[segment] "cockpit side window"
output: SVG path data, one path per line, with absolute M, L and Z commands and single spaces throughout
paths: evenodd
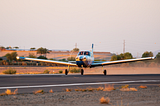
M 83 54 L 82 50 L 81 53 L 80 51 L 78 55 L 83 55 Z
M 90 52 L 86 51 L 88 52 L 84 52 L 84 55 L 86 55 L 90 56 Z

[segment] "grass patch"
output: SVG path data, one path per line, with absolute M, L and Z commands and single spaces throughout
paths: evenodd
M 50 71 L 47 69 L 42 73 L 45 74 L 49 74 Z
M 73 68 L 68 72 L 73 73 L 80 73 L 80 69 L 78 68 Z
M 2 72 L 5 74 L 16 74 L 16 70 L 10 67 L 10 68 Z
M 63 73 L 62 69 L 61 71 L 60 69 L 59 73 Z

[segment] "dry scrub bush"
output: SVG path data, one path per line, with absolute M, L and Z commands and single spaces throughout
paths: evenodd
M 120 89 L 120 91 L 137 91 L 137 89 L 135 88 L 124 88 Z
M 42 73 L 45 74 L 49 74 L 50 71 L 47 69 Z
M 71 92 L 71 89 L 67 88 L 66 89 L 65 91 L 67 92 Z
M 97 91 L 101 91 L 105 88 L 101 87 L 96 88 Z
M 120 92 L 121 91 L 137 91 L 137 89 L 135 88 L 129 88 L 128 89 L 129 85 L 125 85 L 121 86 Z
M 1 93 L 0 96 L 7 95 L 14 95 L 18 93 L 18 89 L 17 88 L 14 92 L 10 92 L 12 91 L 8 89 L 4 92 L 6 93 Z
M 114 85 L 107 85 L 109 86 L 105 85 L 105 89 L 104 87 L 103 91 L 110 91 L 115 90 Z
M 34 94 L 41 93 L 43 94 L 45 92 L 42 90 L 38 90 L 34 92 Z
M 10 67 L 10 68 L 5 71 L 2 72 L 5 74 L 16 74 L 16 70 Z
M 100 103 L 103 104 L 109 104 L 110 100 L 107 96 L 107 98 L 102 97 L 100 100 Z
M 128 88 L 130 86 L 128 85 L 123 85 L 122 84 L 121 89 Z
M 141 86 L 138 87 L 140 88 L 147 88 L 147 86 L 145 86 L 141 85 Z
M 53 93 L 53 90 L 52 89 L 48 92 Z
M 75 89 L 75 91 L 80 91 L 84 92 L 89 91 L 95 91 L 93 90 L 101 91 L 105 88 L 101 87 L 95 88 L 89 87 L 85 89 L 77 88 L 79 89 Z

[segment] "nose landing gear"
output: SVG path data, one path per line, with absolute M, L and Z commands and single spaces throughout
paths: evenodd
M 84 71 L 83 69 L 83 65 L 81 65 L 81 75 L 83 75 Z
M 84 71 L 85 70 L 81 69 L 81 75 L 83 75 Z

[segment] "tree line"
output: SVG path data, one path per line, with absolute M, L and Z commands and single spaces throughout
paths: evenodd
M 49 54 L 49 50 L 46 48 L 41 47 L 36 50 L 38 55 L 40 56 L 36 57 L 33 53 L 29 53 L 29 56 L 27 57 L 31 58 L 46 59 L 47 59 L 46 56 L 48 52 Z M 133 55 L 131 53 L 127 52 L 126 53 L 122 53 L 117 55 L 115 54 L 112 56 L 110 61 L 122 60 L 127 59 L 133 59 Z M 18 56 L 17 52 L 11 52 L 13 53 L 8 53 L 3 57 L 6 57 L 9 62 L 16 61 L 17 61 L 16 56 Z M 147 51 L 143 53 L 141 57 L 143 58 L 146 57 L 153 57 L 153 53 L 151 51 L 149 52 Z M 75 58 L 73 57 L 68 57 L 67 60 L 63 59 L 59 60 L 62 61 L 68 61 L 66 60 L 71 61 L 75 61 Z M 156 55 L 156 59 L 155 59 L 159 64 L 160 62 L 160 52 Z M 79 51 L 79 49 L 77 48 L 75 48 L 71 51 Z M 31 50 L 35 50 L 35 48 L 30 48 Z M 3 47 L 0 49 L 4 49 Z M 0 60 L 2 60 L 1 58 Z M 51 60 L 53 60 L 52 58 Z
M 127 52 L 126 53 L 122 53 L 118 55 L 115 54 L 112 56 L 110 61 L 122 60 L 129 59 L 133 59 L 133 57 L 131 53 Z M 149 52 L 147 51 L 143 53 L 141 58 L 149 57 L 153 57 L 153 53 L 151 51 Z M 159 63 L 160 63 L 160 51 L 156 56 L 156 57 L 155 61 Z

